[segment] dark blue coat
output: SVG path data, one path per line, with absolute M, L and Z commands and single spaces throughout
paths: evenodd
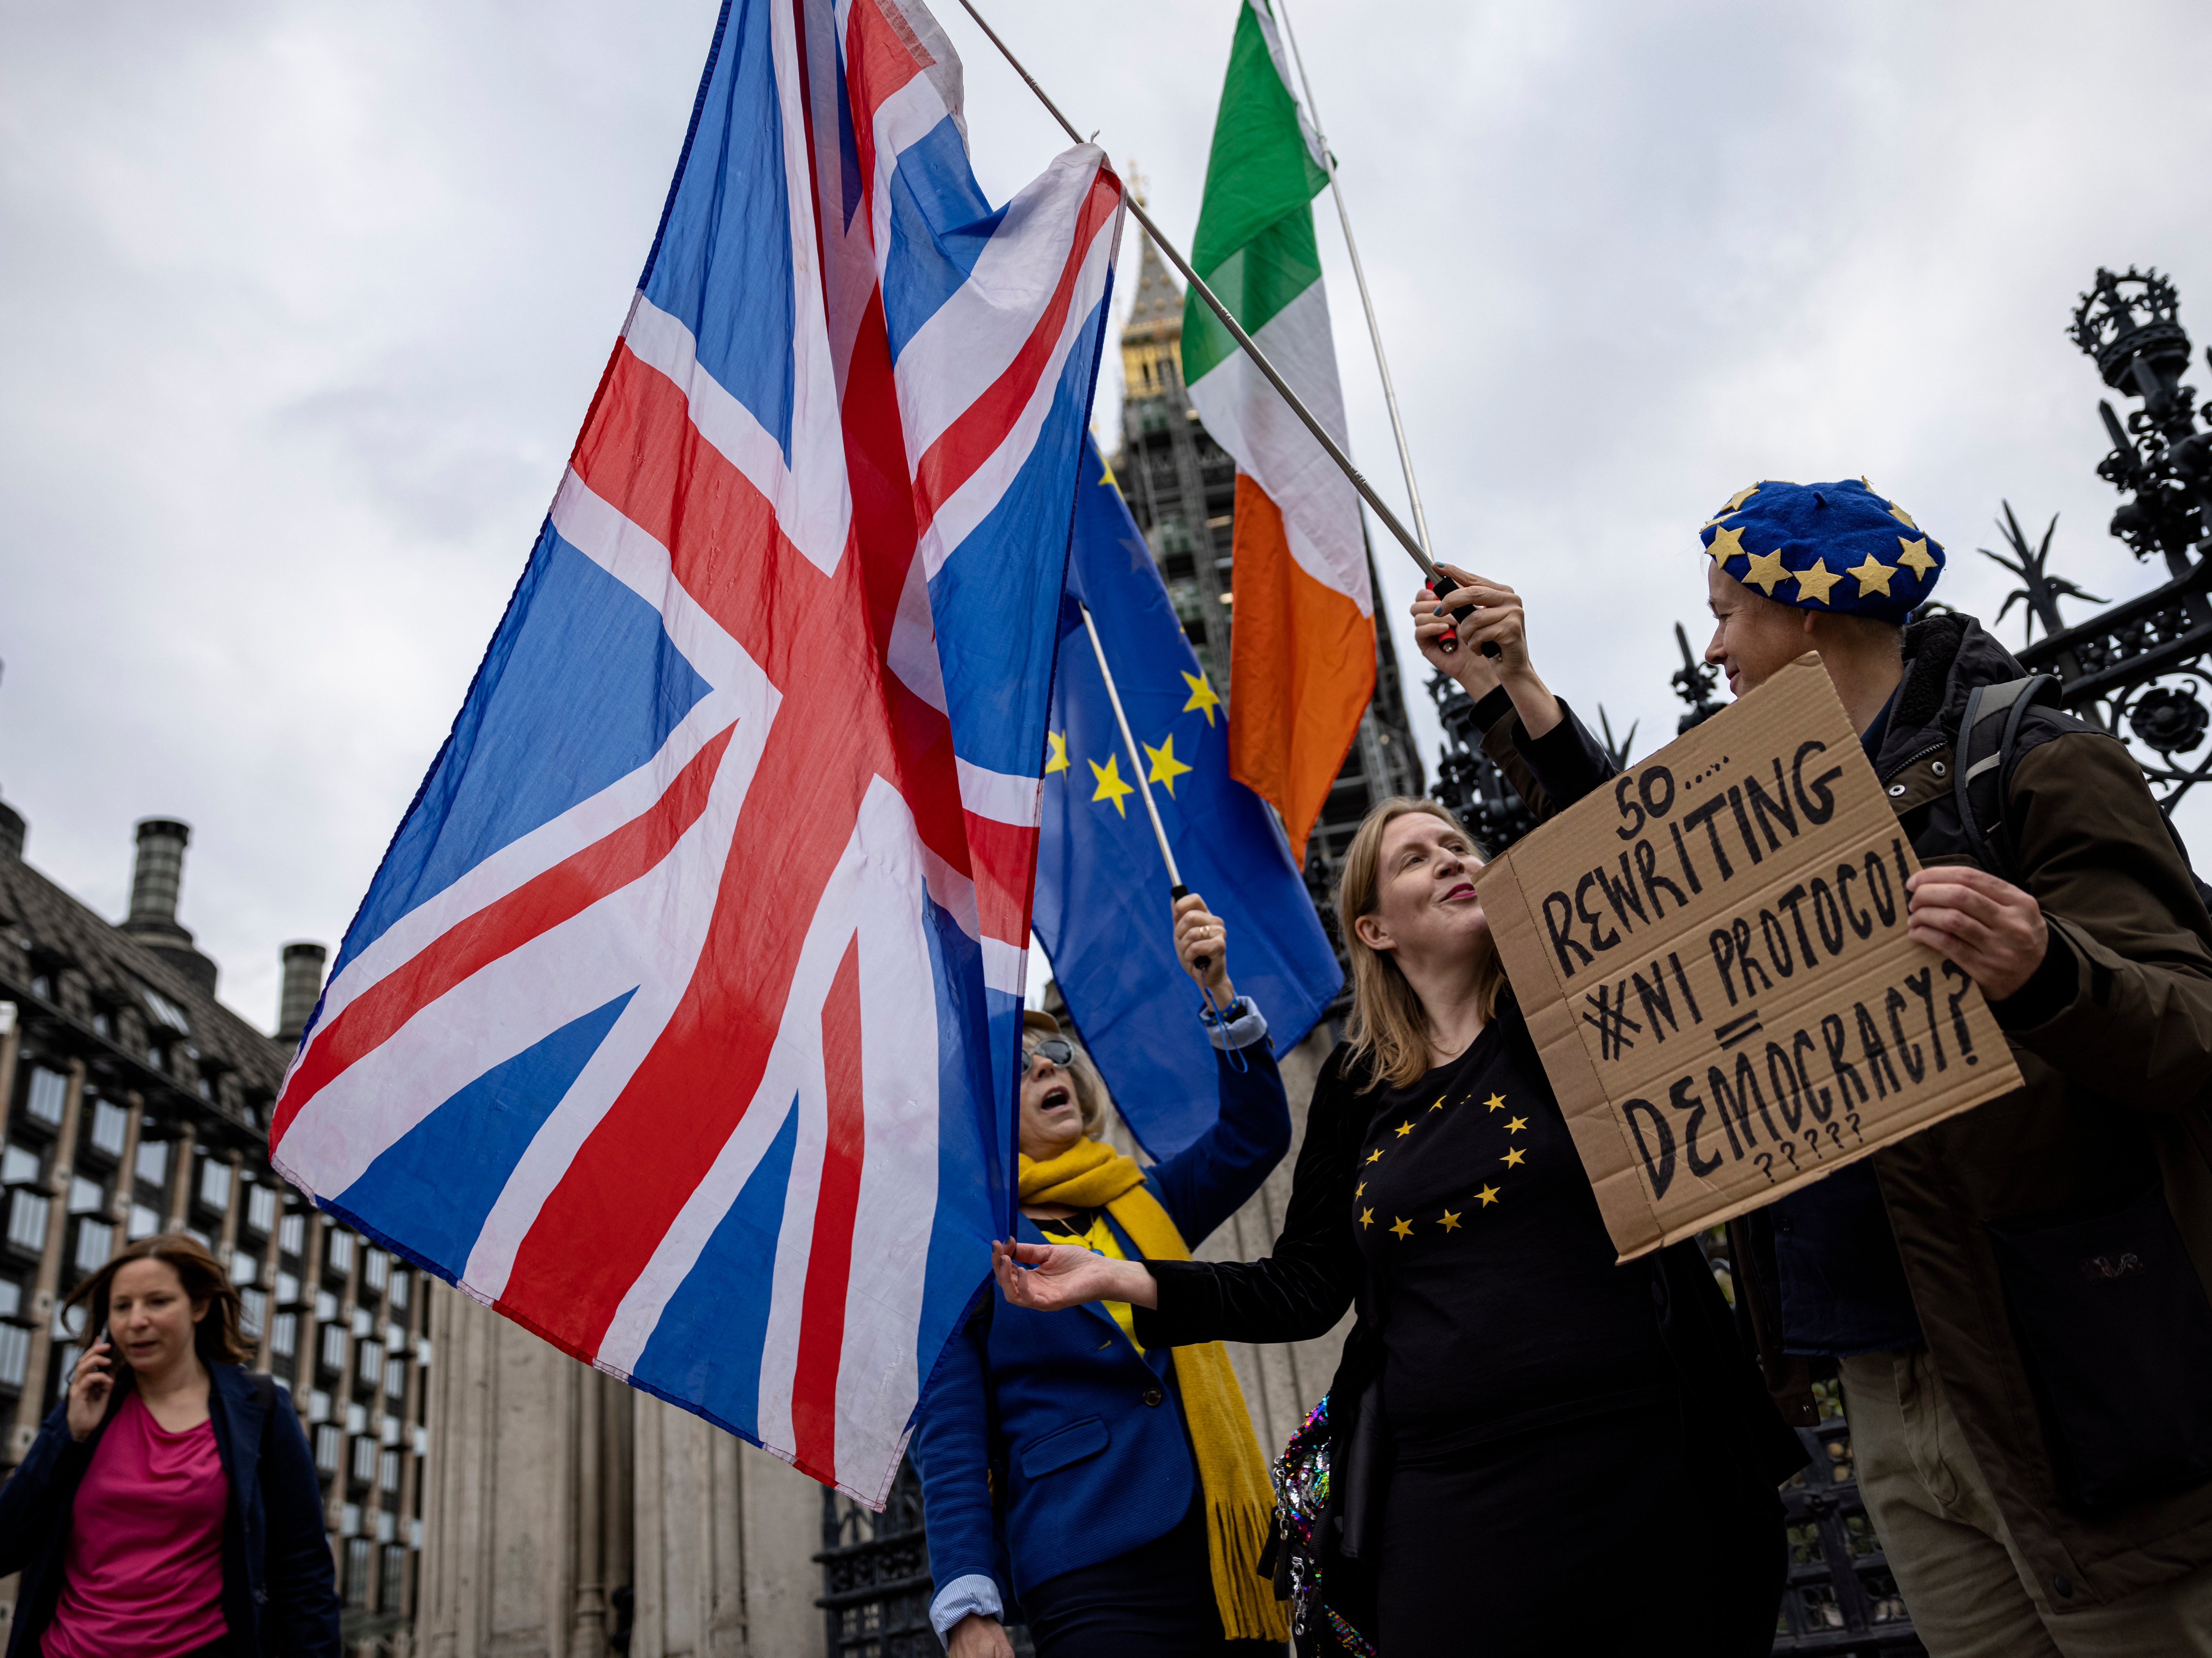
M 338 1658 L 340 1618 L 331 1548 L 324 1527 L 321 1496 L 306 1436 L 286 1392 L 234 1365 L 210 1364 L 210 1414 L 231 1496 L 224 1529 L 222 1606 L 237 1658 Z M 27 1456 L 0 1488 L 0 1575 L 21 1570 L 8 1658 L 35 1658 L 60 1595 L 76 1494 L 97 1445 L 125 1396 L 120 1387 L 111 1393 L 107 1416 L 85 1442 L 74 1442 L 67 1427 L 67 1399 L 57 1403 Z
M 940 1589 L 965 1576 L 991 1576 L 1004 1599 L 1056 1574 L 1111 1558 L 1164 1535 L 1185 1517 L 1196 1477 L 1167 1349 L 1140 1354 L 1100 1303 L 1066 1312 L 1041 1313 L 1009 1305 L 994 1286 L 985 1307 L 951 1345 L 932 1379 L 911 1447 L 923 1485 L 931 1572 Z M 1249 1068 L 1240 1072 L 1217 1054 L 1220 1108 L 1215 1125 L 1189 1148 L 1147 1170 L 1146 1181 L 1188 1244 L 1194 1247 L 1252 1196 L 1288 1150 L 1291 1130 L 1283 1084 L 1265 1040 L 1241 1049 Z M 1024 1217 L 1017 1235 L 1030 1243 L 1048 1241 Z M 1123 1254 L 1136 1260 L 1142 1254 L 1116 1225 Z M 991 1477 L 1003 1485 L 1002 1513 L 994 1515 Z

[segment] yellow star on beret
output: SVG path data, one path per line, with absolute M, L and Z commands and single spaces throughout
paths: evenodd
M 1918 576 L 1924 580 L 1936 567 L 1936 560 L 1927 551 L 1927 539 L 1923 537 L 1917 541 L 1899 537 L 1900 550 L 1899 562 L 1912 568 Z
M 1801 599 L 1810 599 L 1826 605 L 1829 602 L 1829 592 L 1835 584 L 1841 580 L 1844 573 L 1830 573 L 1826 570 L 1824 559 L 1816 558 L 1811 568 L 1796 573 L 1795 578 L 1798 584 Z
M 1719 516 L 1724 516 L 1740 510 L 1747 499 L 1759 492 L 1759 486 L 1755 484 L 1741 489 L 1726 502 Z
M 1771 597 L 1777 586 L 1791 574 L 1784 565 L 1782 550 L 1777 549 L 1765 555 L 1747 556 L 1747 568 L 1742 580 L 1746 585 L 1758 585 L 1767 596 Z
M 1893 501 L 1887 503 L 1889 513 L 1909 528 L 1917 530 L 1917 526 L 1908 513 L 1897 505 Z
M 1729 559 L 1737 556 L 1745 556 L 1741 543 L 1744 529 L 1739 527 L 1717 530 L 1707 550 L 1714 560 L 1724 568 Z
M 1869 554 L 1860 566 L 1850 568 L 1848 573 L 1858 580 L 1857 596 L 1862 598 L 1876 592 L 1889 597 L 1889 583 L 1895 573 L 1895 567 L 1882 564 Z

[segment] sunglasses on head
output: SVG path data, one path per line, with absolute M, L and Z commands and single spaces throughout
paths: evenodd
M 1048 1038 L 1025 1046 L 1025 1053 L 1031 1060 L 1040 1056 L 1060 1067 L 1068 1067 L 1073 1056 L 1073 1044 L 1063 1039 Z

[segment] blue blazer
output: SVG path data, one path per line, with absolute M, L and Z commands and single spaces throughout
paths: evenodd
M 1101 1303 L 1046 1314 L 1010 1305 L 994 1286 L 933 1373 L 910 1448 L 922 1481 L 931 1573 L 940 1592 L 962 1576 L 989 1576 L 1006 1603 L 1048 1577 L 1121 1555 L 1166 1533 L 1182 1520 L 1193 1498 L 1195 1476 L 1168 1349 L 1140 1354 Z M 1266 1040 L 1240 1049 L 1249 1068 L 1239 1072 L 1217 1053 L 1220 1112 L 1213 1127 L 1189 1148 L 1147 1170 L 1146 1182 L 1189 1246 L 1195 1246 L 1253 1195 L 1288 1150 L 1291 1129 L 1284 1087 Z M 1022 1217 L 1017 1235 L 1030 1243 L 1047 1241 L 1033 1223 Z M 1115 1226 L 1125 1254 L 1142 1259 L 1132 1241 Z M 994 1479 L 1004 1495 L 994 1513 Z
M 233 1648 L 240 1658 L 338 1658 L 340 1612 L 319 1490 L 307 1442 L 288 1394 L 271 1382 L 231 1364 L 210 1363 L 210 1414 L 231 1496 L 224 1528 L 222 1605 Z M 36 1658 L 59 1599 L 76 1493 L 100 1438 L 125 1394 L 114 1388 L 102 1424 L 81 1444 L 70 1436 L 66 1397 L 58 1401 L 26 1457 L 0 1488 L 0 1575 L 21 1570 L 8 1658 Z

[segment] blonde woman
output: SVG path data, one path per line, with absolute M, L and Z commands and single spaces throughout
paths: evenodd
M 1510 990 L 1473 884 L 1482 855 L 1452 815 L 1431 801 L 1395 798 L 1372 810 L 1349 847 L 1338 903 L 1355 997 L 1346 1035 L 1318 1080 L 1282 1234 L 1270 1259 L 1248 1263 L 1110 1260 L 1063 1246 L 1000 1245 L 997 1277 L 1007 1303 L 1038 1311 L 1103 1298 L 1131 1303 L 1135 1339 L 1148 1348 L 1221 1339 L 1275 1343 L 1322 1336 L 1354 1304 L 1360 1314 L 1329 1395 L 1334 1465 L 1331 1521 L 1323 1523 L 1322 1647 L 1401 1655 L 1692 1651 L 1715 1658 L 1768 1651 L 1786 1564 L 1778 1485 L 1805 1460 L 1736 1344 L 1727 1308 L 1693 1244 L 1619 1266 L 1586 1176 Z M 1466 635 L 1499 641 L 1502 658 L 1479 669 L 1507 692 L 1532 743 L 1572 723 L 1527 666 L 1516 607 Z
M 1279 1658 L 1287 1631 L 1269 1584 L 1257 1571 L 1273 1503 L 1266 1461 L 1226 1356 L 1215 1343 L 1168 1348 L 1133 1335 L 1130 1308 L 1103 1297 L 1070 1318 L 1042 1317 L 992 1294 L 933 1376 L 912 1446 L 922 1481 L 933 1592 L 931 1619 L 953 1658 L 1012 1658 L 1004 1624 L 1021 1616 L 1042 1658 Z M 1179 1261 L 1250 1197 L 1288 1150 L 1291 1124 L 1261 1015 L 1232 990 L 1224 926 L 1194 894 L 1177 902 L 1175 937 L 1183 964 L 1229 1014 L 1214 1029 L 1215 1076 L 1220 1110 L 1214 1126 L 1186 1150 L 1145 1169 L 1103 1142 L 1107 1095 L 1091 1063 L 1047 1015 L 1028 1014 L 1019 1103 L 1019 1238 L 1097 1260 Z

